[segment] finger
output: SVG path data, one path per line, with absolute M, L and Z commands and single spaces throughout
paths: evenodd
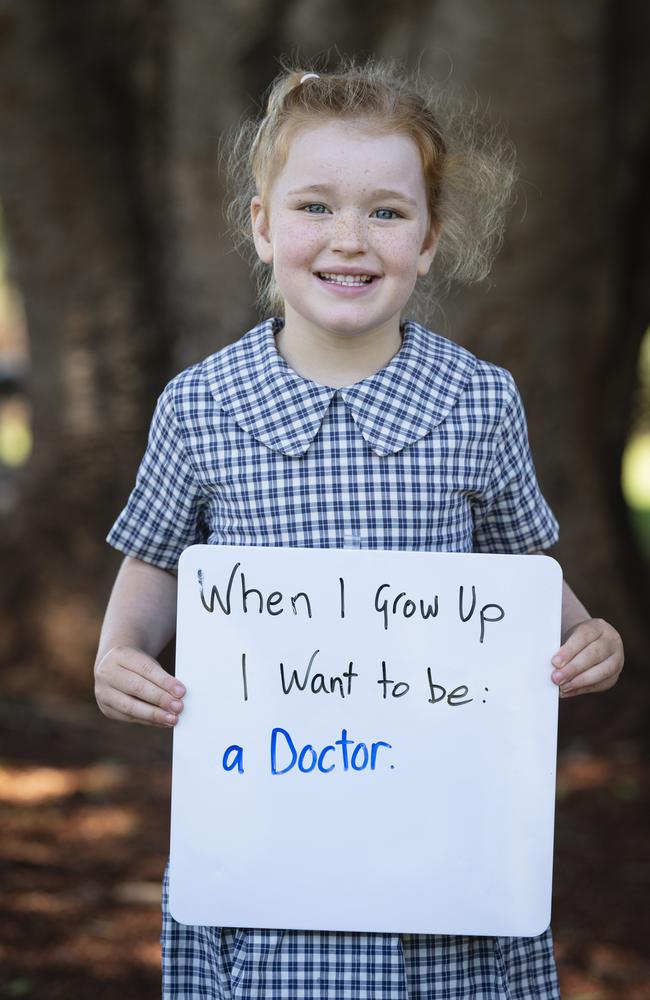
M 128 669 L 120 668 L 112 678 L 110 686 L 121 693 L 127 694 L 138 700 L 177 714 L 183 710 L 183 703 L 168 691 L 149 680 L 144 676 Z
M 599 637 L 577 652 L 565 665 L 560 671 L 555 671 L 552 676 L 554 680 L 562 685 L 571 681 L 585 671 L 605 661 L 611 654 L 611 645 Z
M 602 634 L 602 629 L 599 618 L 581 623 L 557 651 L 552 658 L 552 663 L 556 668 L 561 669 L 582 649 L 590 643 L 599 639 Z
M 118 720 L 168 728 L 175 726 L 178 719 L 178 715 L 144 702 L 116 690 L 110 690 L 103 698 L 101 706 L 102 711 L 107 717 Z
M 120 665 L 129 670 L 141 676 L 176 697 L 182 697 L 186 692 L 185 686 L 172 675 L 165 671 L 157 661 L 140 650 L 132 649 L 125 649 L 119 659 Z
M 616 654 L 612 654 L 593 667 L 576 676 L 570 683 L 562 684 L 560 688 L 561 697 L 606 690 L 615 684 L 621 671 L 620 659 Z

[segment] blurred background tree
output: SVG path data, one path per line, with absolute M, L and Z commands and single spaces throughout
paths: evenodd
M 398 5 L 338 0 L 228 0 L 88 0 L 0 0 L 0 188 L 5 304 L 0 322 L 0 378 L 3 394 L 0 479 L 1 585 L 0 647 L 14 704 L 32 704 L 45 694 L 91 701 L 91 668 L 102 609 L 119 560 L 103 542 L 131 487 L 156 395 L 175 372 L 240 336 L 258 320 L 249 274 L 230 246 L 222 216 L 223 182 L 217 167 L 218 138 L 243 112 L 250 113 L 277 71 L 281 53 L 336 60 L 336 52 L 393 57 L 479 97 L 495 120 L 504 122 L 518 150 L 521 180 L 505 243 L 489 286 L 460 291 L 442 303 L 429 325 L 514 373 L 525 401 L 539 481 L 562 527 L 557 556 L 569 581 L 592 613 L 612 621 L 625 636 L 628 658 L 625 683 L 609 694 L 563 705 L 562 739 L 567 746 L 581 734 L 641 743 L 647 739 L 649 695 L 647 672 L 648 561 L 643 551 L 643 516 L 632 518 L 620 487 L 625 444 L 647 410 L 638 357 L 649 317 L 650 9 L 642 0 L 521 3 L 514 0 L 404 0 Z
M 79 630 L 73 661 L 82 643 L 91 658 L 96 617 L 115 563 L 103 547 L 103 537 L 129 490 L 156 395 L 176 371 L 237 337 L 257 320 L 247 268 L 231 252 L 222 217 L 223 188 L 216 161 L 218 136 L 255 102 L 277 70 L 277 55 L 296 49 L 307 59 L 335 44 L 341 51 L 393 56 L 478 95 L 507 126 L 518 150 L 522 181 L 505 245 L 493 273 L 493 287 L 465 290 L 443 303 L 432 324 L 470 349 L 513 370 L 524 395 L 539 478 L 563 528 L 557 554 L 571 583 L 594 614 L 611 618 L 625 634 L 630 654 L 643 655 L 648 575 L 620 490 L 620 466 L 630 427 L 640 341 L 648 323 L 648 132 L 647 5 L 582 2 L 566 5 L 412 2 L 398 8 L 316 2 L 267 4 L 119 0 L 113 3 L 4 3 L 0 7 L 0 188 L 11 277 L 23 299 L 29 342 L 33 446 L 4 535 L 14 570 L 3 577 L 12 620 L 3 627 L 4 642 L 56 678 L 70 671 L 69 655 L 35 621 L 53 601 L 76 604 Z

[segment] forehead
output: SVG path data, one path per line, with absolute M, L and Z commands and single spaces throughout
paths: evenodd
M 424 177 L 420 153 L 414 141 L 406 135 L 395 133 L 383 134 L 372 127 L 371 123 L 352 121 L 303 126 L 288 137 L 288 148 L 286 161 L 274 180 L 278 188 L 285 192 L 297 185 L 335 184 L 341 188 L 358 187 L 391 187 L 408 188 L 408 194 L 424 196 Z

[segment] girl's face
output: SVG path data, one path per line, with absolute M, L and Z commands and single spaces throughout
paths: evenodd
M 417 277 L 428 272 L 436 250 L 438 232 L 429 225 L 425 184 L 419 151 L 412 140 L 401 134 L 376 134 L 366 122 L 334 122 L 302 128 L 291 140 L 288 157 L 263 201 L 258 195 L 252 200 L 251 211 L 256 249 L 262 261 L 273 265 L 276 282 L 285 303 L 286 324 L 295 332 L 319 332 L 348 336 L 365 333 L 399 334 L 400 313 L 412 293 Z

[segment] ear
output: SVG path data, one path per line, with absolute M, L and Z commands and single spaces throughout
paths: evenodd
M 259 257 L 264 263 L 271 264 L 273 261 L 273 248 L 270 225 L 270 220 L 266 209 L 260 196 L 257 195 L 252 198 L 250 208 L 253 237 L 257 253 Z
M 439 241 L 442 231 L 442 224 L 438 222 L 432 222 L 426 235 L 420 251 L 418 259 L 417 272 L 418 276 L 425 276 L 429 271 L 437 250 Z

